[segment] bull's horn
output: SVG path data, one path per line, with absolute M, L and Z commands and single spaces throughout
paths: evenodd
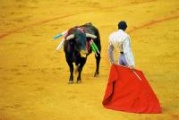
M 86 33 L 86 37 L 91 37 L 89 38 L 95 39 L 98 37 L 92 34 Z
M 76 35 L 72 34 L 68 36 L 67 35 L 66 40 L 70 40 L 74 38 L 75 36 Z

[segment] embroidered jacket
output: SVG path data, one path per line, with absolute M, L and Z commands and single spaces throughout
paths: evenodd
M 123 53 L 125 56 L 127 62 L 129 66 L 135 66 L 135 64 L 132 51 L 131 48 L 131 44 L 130 46 L 131 42 L 130 37 L 127 33 L 120 29 L 118 31 L 114 32 L 111 35 L 110 33 L 109 40 L 108 55 L 109 55 L 110 61 L 112 64 L 115 60 L 114 61 L 113 51 L 114 49 L 118 51 L 119 53 L 122 52 L 123 52 Z

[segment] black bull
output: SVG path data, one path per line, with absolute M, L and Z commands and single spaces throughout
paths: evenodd
M 74 78 L 73 76 L 74 68 L 73 63 L 75 63 L 76 67 L 76 71 L 78 71 L 77 82 L 77 83 L 81 82 L 81 73 L 84 65 L 85 65 L 87 58 L 87 57 L 92 51 L 90 44 L 91 41 L 94 41 L 99 50 L 99 52 L 96 52 L 95 56 L 96 60 L 96 68 L 94 76 L 95 78 L 99 73 L 99 66 L 101 57 L 100 52 L 101 50 L 100 37 L 98 29 L 90 23 L 88 23 L 81 26 L 77 26 L 70 29 L 69 29 L 67 34 L 65 38 L 64 47 L 64 49 L 66 60 L 70 69 L 70 72 L 69 83 L 73 83 Z

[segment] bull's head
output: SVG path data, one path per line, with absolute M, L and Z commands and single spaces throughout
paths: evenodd
M 67 36 L 66 35 L 66 40 L 73 40 L 75 43 L 75 50 L 77 50 L 80 54 L 80 56 L 85 58 L 88 52 L 86 42 L 87 44 L 87 38 L 95 39 L 97 37 L 94 35 L 89 33 L 85 33 L 84 31 L 79 28 L 76 28 L 78 29 L 74 29 L 76 30 L 72 32 L 74 33 L 72 33 Z

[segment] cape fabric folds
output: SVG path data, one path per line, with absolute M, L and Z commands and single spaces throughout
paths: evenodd
M 134 71 L 126 67 L 117 65 L 112 65 L 111 68 L 108 81 L 108 85 L 107 83 L 105 94 L 102 103 L 105 108 L 121 111 L 131 112 L 136 113 L 161 113 L 161 109 L 159 101 L 157 97 L 147 81 L 142 71 L 136 70 L 134 70 Z

